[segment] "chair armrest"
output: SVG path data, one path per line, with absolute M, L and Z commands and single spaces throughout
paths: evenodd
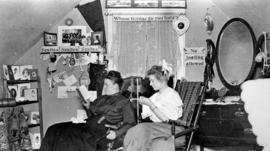
M 175 133 L 175 138 L 177 138 L 192 132 L 197 130 L 199 127 L 200 126 L 198 126 L 194 127 L 188 128 L 183 131 L 176 134 Z
M 186 126 L 187 124 L 187 122 L 183 120 L 179 119 L 175 120 L 169 120 L 168 123 L 174 125 L 172 124 L 179 126 Z

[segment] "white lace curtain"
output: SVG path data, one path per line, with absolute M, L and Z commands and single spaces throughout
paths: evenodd
M 114 22 L 114 31 L 111 52 L 113 56 L 113 61 L 118 71 L 120 71 L 123 75 L 125 77 L 133 75 L 134 76 L 145 76 L 146 71 L 153 65 L 157 65 L 164 59 L 169 63 L 173 65 L 174 71 L 175 73 L 177 70 L 177 60 L 180 60 L 180 51 L 178 43 L 178 38 L 176 34 L 173 30 L 171 21 L 163 21 L 141 22 L 130 22 L 126 21 L 120 22 Z

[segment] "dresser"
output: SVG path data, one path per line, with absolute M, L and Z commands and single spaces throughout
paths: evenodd
M 252 131 L 252 127 L 248 120 L 248 115 L 244 109 L 244 104 L 242 101 L 224 102 L 213 102 L 206 101 L 202 106 L 201 114 L 199 120 L 199 129 L 195 136 L 195 143 L 201 146 L 201 151 L 205 147 L 214 147 L 237 146 L 248 146 L 248 150 L 253 151 L 261 150 L 261 147 L 258 146 L 256 142 L 256 137 Z

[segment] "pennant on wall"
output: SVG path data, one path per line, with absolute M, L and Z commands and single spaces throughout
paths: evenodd
M 80 5 L 77 7 L 80 12 L 86 21 L 87 23 L 93 31 L 103 31 L 104 36 L 104 39 L 106 39 L 105 35 L 105 28 L 103 16 L 102 9 L 101 5 L 100 0 L 96 0 L 82 5 Z M 104 41 L 104 45 L 106 44 L 106 40 Z

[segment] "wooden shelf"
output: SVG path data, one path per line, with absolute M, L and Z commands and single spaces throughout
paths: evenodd
M 35 127 L 40 126 L 40 123 L 36 124 L 29 124 L 28 127 L 31 128 Z
M 16 106 L 21 105 L 32 104 L 40 102 L 38 101 L 23 101 L 21 102 L 16 102 Z
M 37 103 L 40 101 L 24 101 L 22 102 L 16 102 L 16 104 L 10 105 L 0 105 L 1 108 L 6 107 L 13 107 L 21 105 L 24 105 Z
M 7 84 L 13 84 L 26 83 L 38 82 L 38 79 L 34 80 L 7 80 Z
M 24 83 L 28 83 L 32 86 L 30 87 L 33 88 L 37 89 L 37 100 L 29 101 L 31 100 L 26 100 L 18 102 L 16 102 L 14 98 L 4 98 L 0 99 L 1 102 L 1 100 L 4 101 L 0 103 L 4 104 L 6 104 L 1 106 L 0 107 L 0 108 L 4 108 L 20 106 L 24 107 L 24 105 L 31 105 L 26 108 L 31 107 L 30 111 L 35 111 L 37 110 L 39 112 L 40 122 L 41 123 L 35 124 L 28 123 L 28 127 L 31 128 L 35 128 L 37 127 L 41 136 L 42 139 L 43 137 L 43 125 L 42 106 L 42 91 L 40 77 L 39 78 L 38 73 L 37 71 L 37 76 L 35 79 L 29 80 L 11 80 L 3 79 L 3 82 L 4 94 L 7 94 L 8 92 L 8 86 L 10 85 L 14 85 Z M 14 101 L 14 103 L 9 103 L 12 105 L 7 105 L 9 100 Z M 38 148 L 37 150 L 39 150 Z

